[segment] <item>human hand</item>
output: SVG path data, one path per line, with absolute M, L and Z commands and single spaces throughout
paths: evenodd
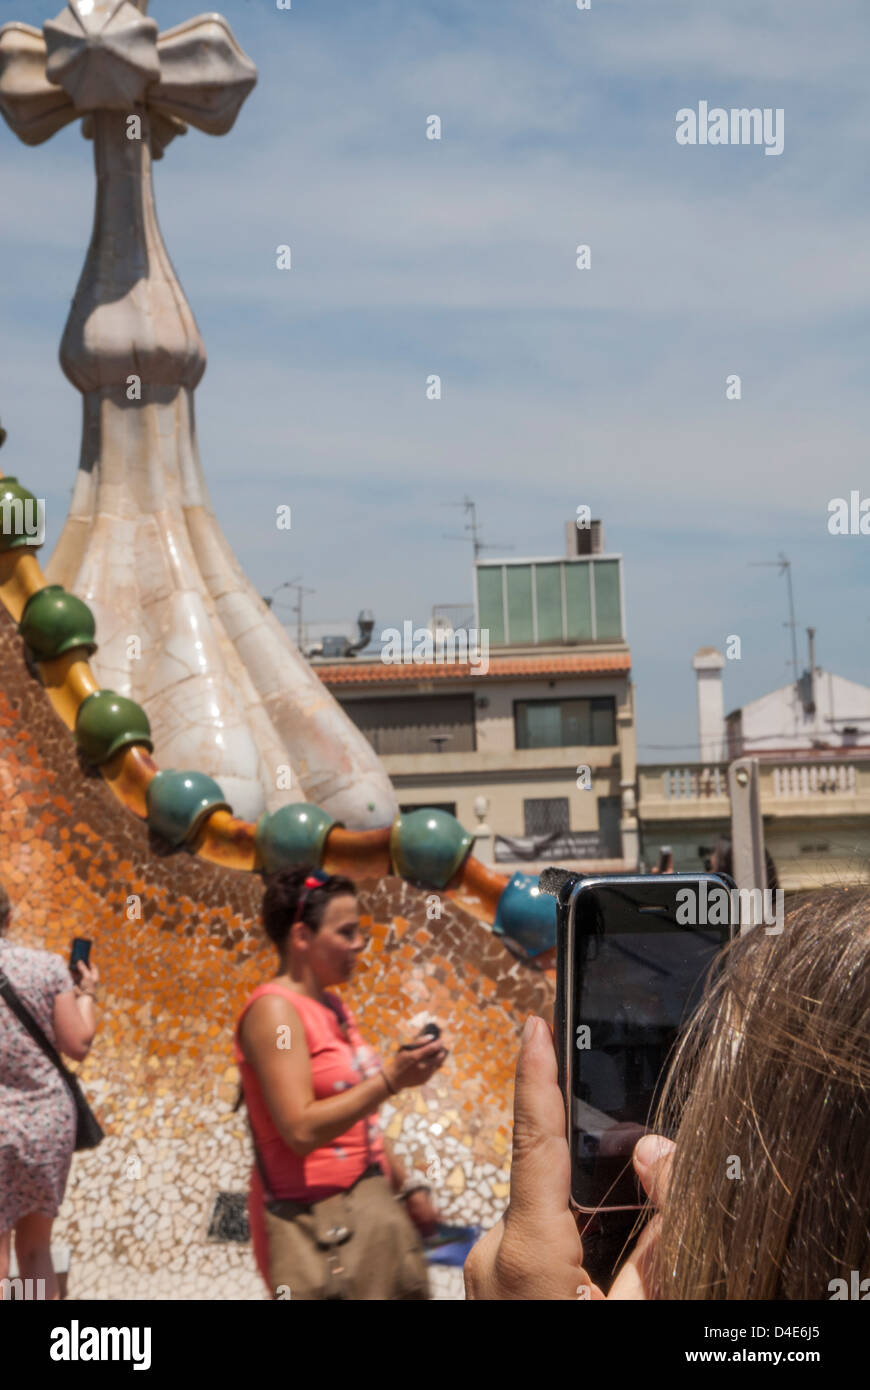
M 570 1153 L 566 1135 L 564 1102 L 558 1084 L 557 1062 L 550 1030 L 542 1020 L 530 1019 L 523 1034 L 516 1074 L 510 1201 L 504 1217 L 472 1248 L 465 1265 L 466 1296 L 471 1300 L 605 1300 L 605 1296 L 583 1267 L 582 1242 L 570 1203 Z M 642 1185 L 657 1206 L 665 1191 L 673 1145 L 659 1136 L 645 1135 L 635 1145 L 634 1164 Z M 660 1225 L 657 1217 L 644 1231 L 608 1295 L 616 1301 L 645 1298 L 649 1281 L 648 1259 Z
M 80 994 L 93 995 L 99 982 L 99 972 L 96 966 L 88 966 L 81 960 L 76 963 L 76 971 L 73 975 Z
M 410 1193 L 405 1199 L 405 1204 L 408 1214 L 423 1237 L 431 1236 L 438 1229 L 440 1218 L 438 1211 L 432 1200 L 429 1192 L 421 1188 Z
M 390 1085 L 394 1091 L 422 1085 L 441 1067 L 448 1054 L 443 1035 L 436 1039 L 429 1038 L 419 1046 L 398 1051 L 384 1066 L 384 1072 Z
M 648 1300 L 652 1295 L 651 1262 L 660 1233 L 661 1215 L 657 1214 L 645 1228 L 618 1274 L 607 1297 L 612 1301 Z M 636 1143 L 632 1157 L 636 1173 L 648 1197 L 656 1208 L 660 1209 L 666 1196 L 675 1146 L 673 1142 L 659 1135 L 647 1134 Z
M 513 1142 L 509 1205 L 502 1219 L 475 1244 L 464 1266 L 466 1293 L 468 1300 L 572 1300 L 578 1297 L 600 1300 L 605 1297 L 583 1268 L 582 1242 L 570 1204 L 570 1155 L 565 1129 L 565 1108 L 558 1082 L 557 1063 L 550 1029 L 542 1020 L 532 1017 L 524 1029 L 516 1071 Z

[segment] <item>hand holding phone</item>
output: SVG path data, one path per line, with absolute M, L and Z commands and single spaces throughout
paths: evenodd
M 732 934 L 729 880 L 714 874 L 666 874 L 587 878 L 559 891 L 557 914 L 557 992 L 555 1038 L 559 1063 L 559 1081 L 566 1107 L 566 1127 L 571 1153 L 571 1200 L 581 1212 L 631 1211 L 643 1206 L 643 1194 L 632 1167 L 631 1154 L 637 1140 L 648 1130 L 674 1045 L 699 1000 L 707 971 Z M 723 893 L 729 903 L 726 917 L 719 912 Z
M 568 1204 L 562 1157 L 567 1155 L 565 1132 L 559 1117 L 559 1090 L 556 1079 L 557 1061 L 547 1027 L 537 1022 L 531 1038 L 522 1042 L 514 1096 L 512 1191 L 508 1221 L 504 1217 L 463 1254 L 467 1297 L 473 1301 L 558 1300 L 563 1301 L 640 1300 L 654 1295 L 648 1287 L 650 1250 L 659 1233 L 656 1223 L 649 1223 L 609 1289 L 615 1258 L 602 1265 L 598 1273 L 589 1265 L 587 1244 L 588 1222 L 579 1222 Z M 672 1154 L 661 1154 L 659 1142 L 655 1142 L 638 1167 L 639 1180 L 654 1206 L 659 1204 Z M 622 1239 L 614 1255 L 624 1255 Z
M 99 972 L 96 967 L 89 967 L 80 961 L 78 968 L 79 972 L 78 981 L 78 986 L 80 994 L 95 997 L 96 993 L 96 988 L 99 982 Z
M 78 985 L 82 976 L 79 968 L 82 963 L 87 969 L 89 965 L 92 940 L 74 936 L 71 949 L 69 963 L 69 970 Z

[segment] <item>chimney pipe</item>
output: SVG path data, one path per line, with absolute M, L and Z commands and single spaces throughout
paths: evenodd
M 808 699 L 808 711 L 815 714 L 814 678 L 815 674 L 815 648 L 814 644 L 815 636 L 815 629 L 810 626 L 807 630 L 809 645 Z
M 712 647 L 703 647 L 695 654 L 692 664 L 697 676 L 699 743 L 700 760 L 705 763 L 725 761 L 725 722 L 722 683 L 722 670 L 725 664 L 723 655 Z

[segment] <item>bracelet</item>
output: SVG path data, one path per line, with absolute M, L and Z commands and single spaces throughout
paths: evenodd
M 96 1000 L 96 991 L 86 989 L 78 986 L 75 991 L 77 997 L 85 996 Z
M 396 1193 L 397 1200 L 402 1201 L 417 1191 L 431 1192 L 431 1188 L 429 1184 L 419 1178 L 407 1178 L 397 1195 Z
M 388 1090 L 389 1094 L 394 1095 L 398 1093 L 390 1084 L 389 1080 L 383 1068 L 381 1068 L 380 1073 L 384 1080 Z

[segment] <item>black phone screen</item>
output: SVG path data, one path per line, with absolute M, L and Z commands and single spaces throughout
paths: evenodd
M 89 963 L 90 951 L 92 943 L 90 939 L 75 937 L 72 944 L 70 956 L 70 969 L 72 970 L 79 962 L 83 962 L 87 967 Z
M 582 884 L 572 900 L 573 921 L 572 1006 L 571 1068 L 570 1129 L 573 1198 L 582 1208 L 637 1206 L 644 1201 L 630 1159 L 635 1144 L 647 1128 L 677 1036 L 699 1001 L 709 966 L 730 937 L 730 916 L 709 926 L 706 912 L 698 910 L 699 877 L 695 874 Z M 722 881 L 705 875 L 710 886 L 721 886 Z

